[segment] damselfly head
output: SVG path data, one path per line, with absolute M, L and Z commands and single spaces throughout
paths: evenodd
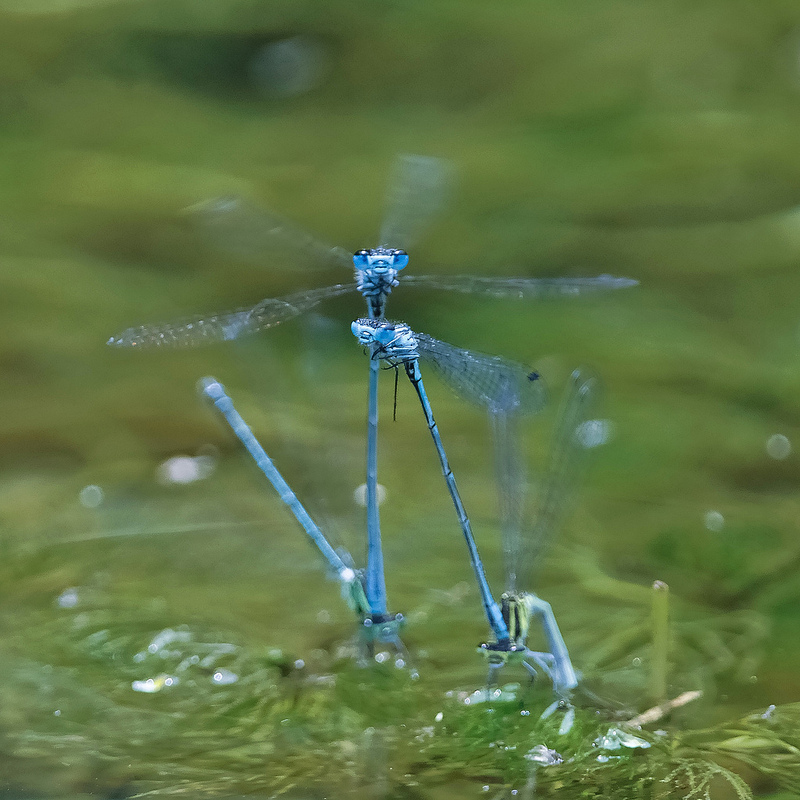
M 402 363 L 409 363 L 419 358 L 416 338 L 408 326 L 400 322 L 389 322 L 379 319 L 362 318 L 351 323 L 351 330 L 358 341 L 365 348 L 375 346 L 371 357 L 383 360 L 391 367 L 395 367 Z
M 379 247 L 372 249 L 362 249 L 356 252 L 353 256 L 354 267 L 358 270 L 391 269 L 398 271 L 406 267 L 409 261 L 409 255 L 404 251 L 399 249 Z
M 351 331 L 361 345 L 366 346 L 370 345 L 374 340 L 375 328 L 368 324 L 369 320 L 363 319 L 355 320 L 351 325 Z

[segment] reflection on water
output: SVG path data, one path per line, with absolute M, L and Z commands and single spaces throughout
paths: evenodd
M 0 273 L 2 406 L 0 451 L 0 791 L 15 796 L 127 796 L 139 793 L 464 797 L 582 792 L 596 784 L 611 796 L 646 797 L 653 775 L 669 781 L 675 797 L 732 780 L 712 765 L 742 765 L 797 794 L 798 652 L 797 439 L 800 155 L 797 146 L 799 23 L 791 9 L 649 6 L 646 12 L 615 2 L 580 7 L 429 5 L 425 11 L 336 3 L 323 8 L 243 2 L 176 4 L 0 0 Z M 420 680 L 387 664 L 355 668 L 351 620 L 313 550 L 194 393 L 198 376 L 218 374 L 292 486 L 338 544 L 363 557 L 364 512 L 353 495 L 364 482 L 365 361 L 350 342 L 349 323 L 364 311 L 360 298 L 333 298 L 324 313 L 245 342 L 175 352 L 127 353 L 104 346 L 109 336 L 131 324 L 171 319 L 350 280 L 348 271 L 279 251 L 263 264 L 246 241 L 216 247 L 183 210 L 212 198 L 236 195 L 355 251 L 378 229 L 387 169 L 398 151 L 450 158 L 460 177 L 451 205 L 413 256 L 417 274 L 542 277 L 616 274 L 640 279 L 636 293 L 546 302 L 448 296 L 432 287 L 392 296 L 391 314 L 462 348 L 505 355 L 537 370 L 556 397 L 575 366 L 588 365 L 604 380 L 606 407 L 580 434 L 599 449 L 579 504 L 540 574 L 582 680 L 574 732 L 558 737 L 559 719 L 539 720 L 552 699 L 546 686 L 501 686 L 492 702 L 464 704 L 483 689 L 485 666 L 474 650 L 486 637 L 478 596 L 414 397 L 401 384 L 394 423 L 390 381 L 382 381 L 380 475 L 389 595 L 407 614 L 406 637 Z M 485 420 L 432 378 L 427 387 L 492 581 L 501 569 L 500 535 Z M 651 697 L 653 661 L 652 583 L 670 584 L 668 695 L 701 689 L 704 696 L 646 730 L 619 734 L 650 744 L 599 753 L 590 744 L 664 698 Z M 525 428 L 532 476 L 544 461 L 555 408 Z M 561 764 L 525 758 L 558 752 Z

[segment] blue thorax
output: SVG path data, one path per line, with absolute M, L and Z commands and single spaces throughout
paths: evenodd
M 385 361 L 392 366 L 417 360 L 419 356 L 416 338 L 408 326 L 403 323 L 394 323 L 381 320 L 363 318 L 353 322 L 350 327 L 354 335 L 362 346 L 376 345 L 375 356 Z

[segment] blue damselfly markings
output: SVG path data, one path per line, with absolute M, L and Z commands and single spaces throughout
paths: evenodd
M 418 395 L 458 517 L 478 584 L 484 609 L 494 637 L 493 642 L 481 646 L 490 663 L 489 684 L 493 682 L 497 670 L 510 661 L 519 661 L 534 675 L 536 665 L 549 676 L 559 697 L 565 698 L 579 683 L 550 605 L 533 593 L 521 592 L 516 589 L 516 576 L 529 566 L 526 557 L 540 554 L 540 548 L 524 548 L 519 526 L 512 533 L 510 524 L 504 525 L 504 546 L 507 556 L 507 585 L 500 604 L 495 601 L 490 589 L 469 522 L 433 416 L 419 367 L 420 359 L 430 362 L 444 379 L 463 397 L 487 409 L 494 423 L 498 454 L 506 447 L 512 451 L 505 465 L 519 464 L 518 443 L 505 438 L 517 417 L 539 411 L 545 403 L 545 393 L 538 374 L 505 359 L 470 352 L 411 331 L 405 324 L 363 319 L 352 323 L 353 333 L 361 344 L 372 349 L 373 356 L 396 368 L 403 367 Z M 563 502 L 558 490 L 568 470 L 574 448 L 563 431 L 576 432 L 573 424 L 590 397 L 592 384 L 575 372 L 572 391 L 565 404 L 551 461 L 552 478 L 541 506 L 541 525 L 535 525 L 533 535 L 542 541 L 542 526 L 552 525 Z M 531 620 L 540 617 L 550 652 L 541 653 L 530 650 L 526 644 Z M 506 474 L 514 486 L 521 484 L 520 475 L 498 464 L 498 475 Z M 520 505 L 516 496 L 513 503 L 504 503 L 503 516 L 507 516 L 506 509 Z M 509 486 L 506 491 L 517 493 Z
M 355 282 L 297 292 L 277 298 L 268 298 L 251 307 L 179 320 L 167 324 L 132 327 L 107 340 L 109 345 L 123 347 L 185 346 L 230 340 L 278 325 L 315 308 L 321 301 L 357 291 L 366 299 L 368 317 L 383 320 L 387 297 L 398 284 L 399 273 L 409 264 L 405 248 L 410 247 L 443 204 L 451 167 L 439 159 L 415 155 L 399 156 L 388 190 L 387 209 L 377 248 L 360 250 L 350 257 L 345 249 L 323 244 L 297 226 L 266 211 L 258 211 L 240 200 L 227 198 L 210 201 L 195 209 L 194 218 L 224 248 L 242 254 L 275 256 L 275 245 L 294 246 L 314 263 L 355 267 Z M 511 298 L 543 298 L 609 291 L 638 285 L 636 280 L 603 275 L 583 278 L 491 278 L 467 276 L 405 276 L 405 284 L 431 289 Z M 366 591 L 373 614 L 386 613 L 385 589 L 377 493 L 378 361 L 371 359 L 368 396 L 367 481 L 368 564 L 366 574 Z
M 393 644 L 402 657 L 398 663 L 406 664 L 406 651 L 399 637 L 399 630 L 404 620 L 403 614 L 374 614 L 367 598 L 363 573 L 352 568 L 332 546 L 322 531 L 315 523 L 277 469 L 243 418 L 239 415 L 221 383 L 212 377 L 206 377 L 199 382 L 199 389 L 205 397 L 211 400 L 272 485 L 283 503 L 288 507 L 335 573 L 341 585 L 343 595 L 358 618 L 363 639 L 371 655 L 375 642 Z
M 324 300 L 359 291 L 366 300 L 369 318 L 383 318 L 387 297 L 399 283 L 399 273 L 407 266 L 409 258 L 405 250 L 413 244 L 443 205 L 451 169 L 447 162 L 435 158 L 416 155 L 399 156 L 389 185 L 386 211 L 377 248 L 360 250 L 351 256 L 346 249 L 323 243 L 298 226 L 264 209 L 259 209 L 238 198 L 221 198 L 208 201 L 190 210 L 191 215 L 216 244 L 235 254 L 275 260 L 277 244 L 298 251 L 306 262 L 351 268 L 355 267 L 355 282 L 296 292 L 277 298 L 266 298 L 252 307 L 182 319 L 162 324 L 132 327 L 108 339 L 108 345 L 123 347 L 187 346 L 230 340 L 276 326 L 311 310 Z M 423 288 L 485 295 L 498 298 L 536 299 L 611 291 L 639 285 L 637 280 L 604 274 L 596 277 L 556 278 L 457 276 L 404 276 L 404 284 Z

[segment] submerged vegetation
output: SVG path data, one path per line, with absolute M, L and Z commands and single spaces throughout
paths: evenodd
M 586 672 L 574 699 L 577 715 L 569 732 L 559 731 L 563 713 L 541 714 L 553 700 L 549 685 L 507 684 L 492 690 L 441 689 L 431 657 L 419 654 L 419 671 L 395 668 L 393 659 L 379 652 L 370 668 L 355 666 L 356 641 L 313 650 L 305 659 L 192 623 L 176 624 L 173 613 L 157 598 L 141 607 L 98 576 L 94 582 L 50 595 L 52 561 L 40 553 L 10 554 L 4 565 L 5 586 L 14 573 L 29 587 L 28 607 L 2 619 L 5 632 L 0 650 L 5 678 L 0 688 L 0 742 L 17 780 L 7 785 L 34 788 L 44 773 L 70 791 L 97 790 L 117 796 L 227 796 L 238 794 L 305 796 L 318 790 L 327 796 L 413 797 L 422 785 L 434 796 L 454 797 L 469 784 L 481 785 L 491 798 L 576 797 L 721 799 L 753 797 L 749 785 L 800 792 L 800 704 L 774 705 L 733 722 L 701 723 L 717 713 L 700 692 L 642 717 L 653 683 L 639 680 L 630 665 L 642 659 L 640 673 L 657 672 L 656 653 L 629 638 L 616 655 L 627 671 L 597 665 Z M 712 694 L 720 662 L 695 653 L 679 612 L 670 646 L 670 685 L 689 685 L 701 676 Z M 706 638 L 736 648 L 730 624 L 724 618 L 700 621 Z M 599 665 L 609 659 L 607 646 L 582 648 L 582 663 Z M 430 608 L 451 612 L 440 598 Z

